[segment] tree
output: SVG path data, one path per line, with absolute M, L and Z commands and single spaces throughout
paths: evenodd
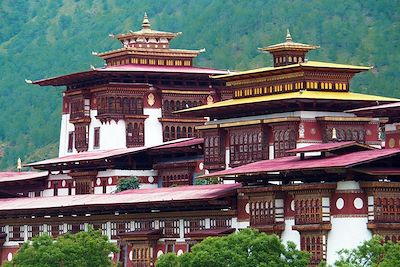
M 390 241 L 384 242 L 383 238 L 379 236 L 374 236 L 373 238 L 365 242 L 356 248 L 351 250 L 344 249 L 339 252 L 339 260 L 335 262 L 335 266 L 342 267 L 385 267 L 400 266 L 400 244 L 394 243 Z
M 80 266 L 85 267 L 105 267 L 112 266 L 112 262 L 109 256 L 110 252 L 117 252 L 117 247 L 109 241 L 107 237 L 102 235 L 100 231 L 96 231 L 90 229 L 86 232 L 80 232 L 76 234 L 66 234 L 55 239 L 47 235 L 37 236 L 32 239 L 32 244 L 25 242 L 14 257 L 12 261 L 5 264 L 4 267 L 10 267 L 14 266 L 23 267 L 53 267 L 57 266 L 70 267 Z
M 276 235 L 268 235 L 252 229 L 245 229 L 225 237 L 210 237 L 195 245 L 190 253 L 185 253 L 179 256 L 169 253 L 161 256 L 155 265 L 158 267 L 170 267 L 174 266 L 181 267 L 205 267 L 209 266 L 218 267 L 223 267 L 227 266 L 236 267 L 249 267 L 255 266 L 264 267 L 268 266 L 291 267 L 305 267 L 309 262 L 309 254 L 296 249 L 294 243 L 288 241 L 287 248 Z
M 120 192 L 131 189 L 139 189 L 140 185 L 139 179 L 135 176 L 131 176 L 130 178 L 124 178 L 119 180 L 117 186 L 117 192 Z

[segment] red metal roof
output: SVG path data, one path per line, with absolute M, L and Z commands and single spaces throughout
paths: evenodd
M 43 178 L 48 176 L 48 172 L 0 172 L 0 183 L 11 182 L 22 181 L 34 179 L 38 179 Z
M 380 149 L 354 152 L 341 155 L 332 155 L 325 158 L 321 157 L 307 157 L 302 160 L 298 157 L 294 156 L 286 157 L 270 160 L 264 160 L 244 165 L 234 168 L 205 175 L 202 177 L 219 177 L 237 175 L 247 175 L 272 172 L 298 171 L 302 170 L 336 168 L 346 168 L 365 163 L 377 160 L 383 158 L 393 156 L 400 153 L 400 149 L 397 148 L 393 149 Z
M 169 188 L 143 189 L 129 190 L 116 194 L 94 194 L 80 195 L 60 196 L 44 197 L 9 199 L 0 199 L 0 211 L 17 210 L 27 210 L 75 207 L 83 206 L 87 207 L 92 206 L 103 206 L 120 204 L 138 206 L 148 204 L 160 204 L 169 205 L 174 202 L 188 203 L 188 201 L 204 201 L 216 199 L 236 194 L 236 189 L 242 186 L 239 184 L 218 184 L 216 185 L 192 186 L 171 187 Z
M 169 144 L 158 147 L 153 149 L 153 150 L 164 149 L 177 148 L 188 147 L 202 144 L 204 143 L 204 139 L 202 138 L 197 138 L 193 139 L 177 143 Z
M 74 154 L 56 158 L 41 161 L 28 164 L 25 166 L 30 166 L 34 167 L 36 166 L 56 164 L 61 164 L 71 162 L 75 162 L 97 160 L 109 158 L 142 152 L 151 149 L 161 148 L 170 146 L 171 147 L 181 147 L 188 146 L 200 141 L 192 138 L 182 138 L 163 143 L 164 144 L 150 146 L 146 147 L 124 148 L 107 150 L 100 150 L 84 152 Z
M 47 85 L 60 86 L 65 85 L 72 81 L 77 80 L 81 80 L 92 76 L 94 77 L 103 73 L 123 73 L 121 72 L 138 73 L 144 72 L 151 73 L 166 73 L 175 74 L 173 73 L 182 74 L 202 74 L 206 75 L 223 74 L 228 74 L 229 72 L 224 70 L 220 70 L 208 68 L 194 67 L 187 67 L 183 66 L 179 67 L 171 66 L 164 66 L 142 65 L 128 64 L 130 65 L 113 66 L 100 68 L 96 68 L 91 70 L 73 73 L 65 75 L 43 79 L 31 82 L 34 84 L 38 84 L 42 86 L 49 86 Z
M 372 147 L 367 145 L 360 144 L 354 141 L 344 141 L 346 142 L 341 142 L 327 143 L 311 145 L 301 148 L 293 149 L 286 152 L 291 153 L 295 153 L 316 152 L 327 152 L 336 150 L 344 148 L 352 147 L 353 146 L 357 148 L 365 148 L 365 150 L 369 150 L 376 149 Z

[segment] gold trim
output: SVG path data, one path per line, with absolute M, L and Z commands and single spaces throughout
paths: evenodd
M 373 118 L 367 117 L 341 117 L 329 116 L 326 116 L 322 117 L 316 117 L 316 120 L 319 121 L 327 121 L 350 122 L 369 122 L 373 120 Z
M 287 74 L 276 75 L 269 77 L 258 78 L 254 79 L 254 78 L 245 79 L 238 81 L 226 82 L 227 87 L 228 86 L 231 86 L 246 85 L 255 83 L 266 82 L 272 81 L 290 79 L 293 78 L 302 77 L 304 76 L 304 72 L 297 72 L 293 73 Z
M 195 95 L 197 94 L 204 95 L 208 95 L 211 93 L 209 92 L 193 91 L 188 91 L 172 90 L 161 90 L 162 93 L 166 93 L 181 94 L 191 94 Z
M 202 123 L 206 122 L 206 119 L 187 119 L 179 117 L 177 118 L 159 118 L 158 120 L 161 122 L 166 122 L 183 123 Z
M 219 125 L 217 124 L 213 124 L 209 125 L 203 125 L 195 126 L 195 129 L 198 130 L 214 129 L 220 128 L 219 127 Z
M 249 121 L 241 121 L 229 123 L 224 123 L 220 124 L 220 128 L 232 127 L 241 126 L 252 125 L 257 124 L 261 124 L 262 122 L 262 120 L 251 120 Z

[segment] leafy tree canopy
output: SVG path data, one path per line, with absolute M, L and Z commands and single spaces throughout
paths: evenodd
M 400 266 L 400 244 L 394 243 L 390 241 L 384 242 L 383 238 L 379 236 L 374 236 L 371 240 L 366 241 L 355 249 L 350 250 L 344 249 L 339 252 L 340 257 L 338 261 L 335 262 L 335 266 L 340 267 L 387 267 Z
M 307 253 L 297 250 L 294 243 L 288 242 L 287 248 L 277 236 L 264 234 L 252 229 L 245 229 L 237 233 L 224 237 L 210 237 L 195 245 L 190 253 L 185 253 L 179 256 L 169 253 L 161 256 L 155 265 L 158 267 L 224 267 L 228 266 L 235 267 L 252 267 L 256 266 L 263 267 L 271 266 L 282 267 L 306 267 L 309 261 L 309 256 Z
M 119 180 L 117 186 L 117 192 L 121 192 L 126 190 L 135 189 L 139 189 L 140 185 L 139 179 L 135 176 L 133 176 L 129 178 L 124 178 Z
M 23 267 L 55 267 L 59 266 L 68 267 L 74 267 L 78 266 L 85 267 L 103 267 L 112 266 L 112 262 L 109 256 L 110 252 L 117 252 L 117 247 L 109 241 L 107 237 L 102 235 L 100 231 L 96 231 L 90 229 L 86 232 L 80 232 L 76 234 L 66 234 L 55 239 L 47 235 L 38 236 L 33 238 L 31 246 L 28 242 L 24 243 L 11 262 L 4 264 L 3 267 L 10 267 L 14 266 Z

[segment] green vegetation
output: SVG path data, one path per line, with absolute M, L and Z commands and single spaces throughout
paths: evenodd
M 355 249 L 351 250 L 342 250 L 339 252 L 340 258 L 339 260 L 335 262 L 335 266 L 340 267 L 387 267 L 400 266 L 400 244 L 396 243 L 392 243 L 391 241 L 385 242 L 380 236 L 376 236 L 369 240 L 366 241 Z
M 135 189 L 139 189 L 140 185 L 140 181 L 139 180 L 136 176 L 133 176 L 129 178 L 124 178 L 119 180 L 117 186 L 117 192 L 121 192 L 126 190 Z
M 267 235 L 251 229 L 245 229 L 225 237 L 209 237 L 193 247 L 191 253 L 185 253 L 180 256 L 170 253 L 161 256 L 155 265 L 158 267 L 205 267 L 209 266 L 220 267 L 230 266 L 235 267 L 251 267 L 255 266 L 264 267 L 269 266 L 292 267 L 306 267 L 309 261 L 309 255 L 296 249 L 294 243 L 288 243 L 287 248 L 276 235 Z
M 109 38 L 107 34 L 139 29 L 144 11 L 148 12 L 153 28 L 171 31 L 182 31 L 183 35 L 174 40 L 172 46 L 178 48 L 199 49 L 205 47 L 207 52 L 199 56 L 196 65 L 232 69 L 246 69 L 270 65 L 271 56 L 257 52 L 257 48 L 284 41 L 286 28 L 290 28 L 294 41 L 320 45 L 321 49 L 310 53 L 309 57 L 315 60 L 367 65 L 375 65 L 375 69 L 354 79 L 352 86 L 354 91 L 400 97 L 398 86 L 400 79 L 397 71 L 400 55 L 398 45 L 400 41 L 400 4 L 398 0 L 365 1 L 327 0 L 284 0 L 280 1 L 264 0 L 243 1 L 179 0 L 162 0 L 158 1 L 144 0 L 127 1 L 115 0 L 50 1 L 46 0 L 29 1 L 19 0 L 5 0 L 0 2 L 0 15 L 2 19 L 0 30 L 0 105 L 1 109 L 0 124 L 0 144 L 5 144 L 5 156 L 0 162 L 0 169 L 12 168 L 19 156 L 25 164 L 36 149 L 58 143 L 62 88 L 46 88 L 25 84 L 24 79 L 34 80 L 88 69 L 91 64 L 101 67 L 102 61 L 91 55 L 92 51 L 103 51 L 118 48 L 120 43 Z M 30 160 L 38 160 L 47 156 L 40 153 Z
M 47 235 L 38 236 L 33 238 L 31 246 L 28 242 L 24 243 L 11 262 L 7 262 L 2 266 L 7 267 L 17 266 L 20 267 L 54 267 L 58 266 L 69 267 L 74 267 L 78 266 L 87 267 L 102 267 L 113 266 L 109 256 L 111 252 L 117 252 L 117 247 L 109 241 L 107 237 L 102 235 L 100 231 L 96 231 L 90 229 L 86 232 L 80 232 L 76 234 L 66 234 L 55 239 Z

